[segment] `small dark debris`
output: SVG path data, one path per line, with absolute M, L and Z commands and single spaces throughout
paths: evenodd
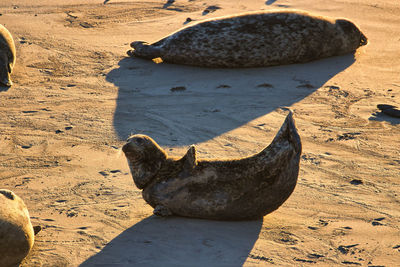
M 351 140 L 357 138 L 355 137 L 362 134 L 359 132 L 355 132 L 353 133 L 343 133 L 342 135 L 338 135 L 337 140 Z
M 79 25 L 84 28 L 92 28 L 95 27 L 91 24 L 87 22 L 81 22 Z
M 354 185 L 358 185 L 363 184 L 363 181 L 359 179 L 354 179 L 351 181 L 349 182 Z
M 270 262 L 268 263 L 273 263 L 273 259 L 263 256 L 253 255 L 254 254 L 249 254 L 248 256 L 249 258 L 258 260 L 263 261 Z
M 21 148 L 26 149 L 28 149 L 32 147 L 32 144 L 28 144 L 30 145 L 22 145 Z
M 374 221 L 381 221 L 385 219 L 385 217 L 378 217 L 380 218 L 375 218 Z
M 353 229 L 354 228 L 347 226 L 342 228 L 349 230 Z
M 106 171 L 101 171 L 98 173 L 105 177 L 109 176 L 109 173 Z
M 61 200 L 56 200 L 57 203 L 63 203 L 68 201 L 64 199 L 59 199 Z M 51 219 L 50 218 L 50 220 L 51 220 Z
M 231 86 L 230 85 L 222 84 L 216 87 L 219 89 L 222 88 L 231 88 Z
M 189 22 L 194 21 L 189 17 L 185 20 L 184 24 L 191 23 Z
M 268 88 L 272 88 L 275 87 L 271 84 L 267 83 L 263 83 L 256 86 L 259 87 Z
M 185 91 L 186 89 L 186 87 L 184 86 L 179 86 L 177 87 L 173 87 L 169 90 L 172 92 Z
M 354 244 L 352 245 L 346 245 L 348 246 L 340 245 L 338 248 L 338 250 L 343 254 L 348 254 L 349 250 L 349 248 L 355 247 L 359 245 L 360 244 Z
M 65 86 L 70 87 L 75 87 L 77 85 L 75 84 L 68 84 Z
M 379 226 L 383 225 L 383 224 L 377 221 L 372 221 L 372 225 L 375 226 Z
M 343 264 L 354 265 L 362 265 L 360 263 L 356 262 L 346 261 L 342 261 Z
M 378 104 L 377 107 L 379 109 L 385 114 L 392 117 L 400 118 L 400 110 L 395 106 L 387 104 Z
M 68 126 L 64 128 L 66 129 L 64 130 L 70 130 L 74 127 L 72 126 Z
M 116 173 L 120 172 L 121 174 L 121 170 L 110 170 L 111 173 Z
M 378 104 L 377 107 L 378 109 L 383 111 L 384 110 L 396 108 L 395 106 L 387 104 Z
M 55 132 L 56 134 L 63 133 L 63 131 L 61 130 L 56 130 Z
M 342 245 L 338 247 L 338 250 L 343 254 L 348 254 L 349 250 L 349 249 L 345 247 L 347 246 L 342 246 Z
M 383 265 L 368 265 L 368 267 L 386 267 Z
M 327 226 L 328 224 L 328 222 L 324 220 L 320 219 L 319 220 L 319 224 L 322 226 Z
M 383 113 L 389 116 L 397 118 L 400 118 L 400 110 L 396 108 L 392 108 L 394 109 L 388 109 L 382 110 Z
M 318 230 L 319 228 L 318 227 L 308 226 L 309 229 L 314 230 Z
M 316 263 L 316 261 L 308 260 L 304 259 L 294 258 L 295 261 L 307 263 Z
M 323 255 L 318 254 L 314 253 L 310 253 L 312 254 L 308 254 L 309 259 L 310 258 L 317 259 L 322 257 L 326 257 Z
M 210 6 L 205 9 L 202 14 L 203 16 L 208 14 L 209 13 L 215 12 L 217 10 L 222 8 L 218 6 L 213 5 L 215 6 Z
M 22 113 L 29 114 L 33 113 L 37 113 L 39 111 L 28 110 L 26 111 L 22 111 Z
M 338 90 L 341 88 L 339 86 L 335 86 L 331 85 L 332 86 L 327 86 L 329 89 L 334 90 Z

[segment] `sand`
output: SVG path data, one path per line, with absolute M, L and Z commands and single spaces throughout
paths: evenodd
M 400 105 L 400 8 L 397 1 L 348 0 L 338 1 L 184 0 L 170 1 L 98 1 L 80 0 L 62 1 L 40 0 L 2 0 L 0 4 L 0 22 L 13 34 L 17 50 L 17 63 L 13 75 L 14 86 L 0 91 L 0 187 L 12 190 L 24 200 L 29 209 L 33 225 L 40 225 L 44 228 L 36 237 L 34 248 L 22 266 L 250 266 L 274 264 L 278 266 L 340 265 L 347 266 L 396 266 L 400 260 L 400 120 L 383 114 L 377 109 L 376 104 Z M 196 144 L 199 158 L 227 157 L 234 158 L 253 154 L 269 144 L 285 118 L 287 108 L 293 109 L 303 144 L 303 152 L 298 183 L 294 192 L 281 208 L 258 221 L 222 222 L 181 218 L 160 218 L 152 216 L 152 209 L 144 201 L 139 190 L 134 186 L 126 160 L 120 148 L 130 133 L 142 133 L 150 135 L 173 156 L 183 155 L 189 145 Z M 355 22 L 369 39 L 369 44 L 352 55 L 331 58 L 304 64 L 252 69 L 209 69 L 166 64 L 126 57 L 130 42 L 137 40 L 152 42 L 182 27 L 189 16 L 194 21 L 238 12 L 276 9 L 296 8 L 334 17 L 345 17 Z M 203 12 L 210 6 L 221 7 L 210 12 Z M 185 86 L 185 90 L 170 89 Z

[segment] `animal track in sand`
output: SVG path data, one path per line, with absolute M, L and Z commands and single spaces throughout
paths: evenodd
M 67 27 L 90 28 L 96 28 L 105 25 L 109 26 L 115 24 L 137 22 L 142 22 L 145 20 L 154 19 L 174 15 L 176 11 L 183 12 L 192 12 L 200 10 L 200 6 L 196 4 L 189 4 L 168 3 L 163 5 L 158 2 L 145 2 L 123 3 L 112 3 L 105 5 L 98 5 L 94 6 L 93 4 L 83 5 L 75 5 L 65 6 L 62 10 L 66 15 L 65 19 Z M 169 7 L 173 4 L 175 7 Z M 74 10 L 80 10 L 78 12 Z

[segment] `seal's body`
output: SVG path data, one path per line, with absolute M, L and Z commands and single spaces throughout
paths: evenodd
M 164 150 L 156 144 L 154 140 L 145 135 L 132 135 L 123 147 L 135 183 L 138 188 L 143 190 L 142 194 L 145 201 L 153 207 L 155 215 L 176 215 L 199 218 L 223 220 L 239 220 L 260 218 L 280 207 L 291 194 L 295 187 L 298 175 L 301 150 L 301 143 L 291 113 L 290 113 L 276 136 L 270 145 L 259 153 L 243 159 L 229 160 L 196 160 L 195 146 L 191 146 L 185 156 L 178 160 L 169 158 Z
M 0 85 L 11 87 L 12 83 L 10 75 L 12 72 L 16 59 L 16 51 L 14 42 L 12 36 L 8 30 L 4 26 L 0 24 Z
M 297 11 L 268 11 L 264 12 L 255 12 L 207 20 L 182 29 L 150 45 L 144 42 L 138 41 L 131 43 L 134 50 L 128 51 L 128 55 L 151 59 L 160 57 L 166 62 L 207 67 L 258 67 L 306 62 L 322 58 L 350 53 L 355 51 L 358 47 L 367 43 L 367 39 L 353 23 L 344 19 L 335 20 L 327 17 L 316 16 L 305 12 Z
M 0 266 L 18 266 L 23 259 L 27 256 L 33 245 L 34 241 L 34 230 L 31 223 L 28 211 L 22 199 L 11 191 L 4 189 L 0 189 Z

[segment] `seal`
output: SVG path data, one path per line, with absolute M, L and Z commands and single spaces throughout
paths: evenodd
M 201 160 L 197 159 L 195 146 L 191 146 L 183 157 L 179 159 L 170 158 L 164 150 L 151 138 L 142 134 L 131 135 L 122 149 L 126 156 L 134 182 L 139 189 L 143 189 L 142 194 L 145 201 L 154 208 L 154 214 L 162 216 L 174 215 L 197 218 L 220 220 L 247 220 L 260 218 L 280 207 L 288 198 L 293 191 L 297 182 L 301 149 L 301 142 L 295 126 L 292 113 L 290 112 L 271 144 L 260 152 L 252 156 L 240 159 L 224 160 L 220 159 L 208 160 Z
M 22 199 L 10 190 L 0 189 L 0 266 L 19 266 L 20 262 L 27 256 L 33 246 L 35 230 L 32 226 L 27 208 Z
M 367 39 L 355 24 L 345 19 L 336 19 L 314 15 L 301 11 L 277 11 L 252 12 L 206 20 L 184 28 L 152 44 L 141 41 L 132 42 L 131 47 L 135 49 L 128 51 L 128 55 L 148 59 L 160 58 L 165 62 L 206 67 L 258 67 L 307 62 L 318 59 L 351 53 L 361 46 L 367 44 Z
M 12 72 L 16 59 L 16 51 L 14 42 L 12 36 L 8 30 L 4 26 L 0 24 L 0 85 L 11 87 L 12 83 L 10 75 Z

